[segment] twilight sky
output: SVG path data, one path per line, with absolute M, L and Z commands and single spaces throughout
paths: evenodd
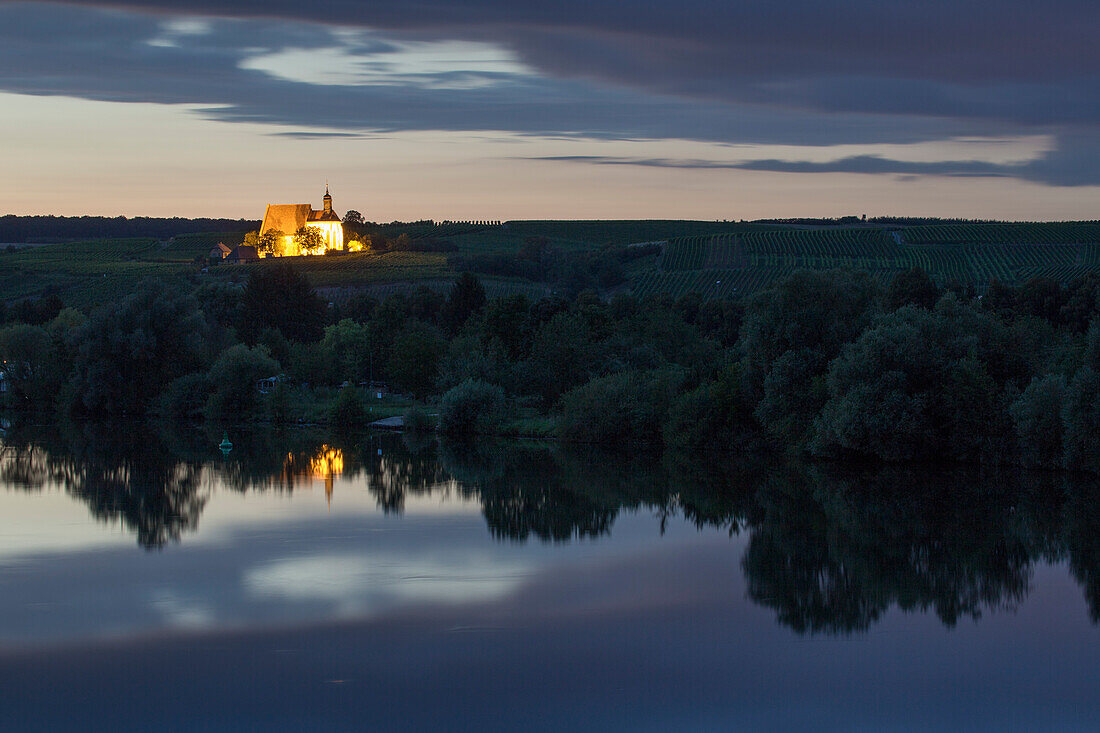
M 339 211 L 356 207 L 367 219 L 650 218 L 748 219 L 773 216 L 926 215 L 1021 219 L 1098 219 L 1100 202 L 1100 4 L 1092 0 L 676 0 L 462 0 L 333 0 L 305 3 L 282 0 L 89 0 L 68 3 L 0 1 L 0 212 L 259 217 L 266 202 L 318 201 L 327 179 Z

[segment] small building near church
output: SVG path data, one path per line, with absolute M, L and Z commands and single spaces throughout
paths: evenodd
M 261 237 L 271 231 L 282 232 L 282 251 L 277 251 L 275 256 L 295 256 L 305 254 L 323 254 L 331 249 L 344 249 L 344 236 L 341 218 L 333 209 L 331 197 L 327 185 L 322 210 L 315 210 L 309 203 L 295 204 L 267 204 L 260 232 Z M 322 244 L 320 251 L 300 252 L 294 241 L 294 234 L 302 227 L 316 229 L 321 236 Z
M 214 248 L 210 251 L 208 258 L 212 260 L 221 260 L 226 258 L 232 251 L 230 247 L 219 241 Z
M 243 263 L 259 261 L 260 257 L 255 247 L 248 245 L 239 245 L 232 250 L 229 255 L 226 256 L 224 261 L 228 263 Z

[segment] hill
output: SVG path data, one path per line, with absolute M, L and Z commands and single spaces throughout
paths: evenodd
M 532 298 L 592 286 L 606 293 L 629 289 L 639 295 L 681 295 L 695 290 L 705 297 L 747 295 L 797 269 L 855 268 L 868 270 L 885 279 L 914 266 L 926 270 L 941 284 L 964 283 L 980 291 L 994 280 L 1016 285 L 1038 276 L 1065 282 L 1100 269 L 1100 222 L 1024 223 L 952 222 L 910 225 L 868 223 L 857 226 L 687 221 L 516 221 L 497 223 L 445 223 L 423 222 L 363 225 L 363 231 L 400 242 L 402 250 L 295 259 L 312 284 L 333 300 L 357 291 L 378 295 L 424 285 L 442 291 L 462 270 L 478 273 L 491 296 L 520 292 Z M 10 246 L 0 251 L 0 301 L 57 293 L 67 305 L 86 308 L 108 301 L 146 277 L 181 278 L 195 284 L 207 278 L 240 279 L 265 264 L 204 266 L 196 263 L 218 241 L 233 245 L 243 240 L 242 228 L 178 234 L 165 241 L 152 236 L 93 240 L 36 246 Z

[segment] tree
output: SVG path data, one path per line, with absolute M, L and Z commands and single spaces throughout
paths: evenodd
M 1092 366 L 1086 365 L 1077 372 L 1067 389 L 1062 414 L 1064 434 L 1065 467 L 1071 470 L 1085 470 L 1100 474 L 1100 375 Z
M 930 310 L 934 307 L 941 294 L 939 289 L 928 274 L 923 269 L 915 267 L 909 270 L 897 274 L 891 281 L 886 293 L 886 309 L 892 311 L 904 306 L 911 304 Z
M 196 300 L 191 295 L 180 295 L 177 289 L 158 282 L 149 282 L 127 297 L 94 311 L 86 324 L 71 334 L 70 341 L 75 352 L 75 362 L 70 386 L 73 392 L 75 410 L 97 414 L 143 414 L 164 387 L 178 377 L 201 370 L 208 360 L 209 327 Z
M 424 397 L 434 390 L 438 371 L 439 363 L 447 343 L 429 327 L 415 326 L 400 336 L 394 341 L 387 367 L 388 374 L 400 387 L 418 397 Z
M 566 391 L 590 379 L 603 360 L 590 324 L 575 311 L 559 312 L 540 326 L 532 340 L 529 357 L 518 369 L 518 390 L 523 394 L 536 394 L 542 397 L 545 406 L 550 406 Z
M 1067 285 L 1065 296 L 1065 302 L 1061 309 L 1060 320 L 1075 331 L 1082 332 L 1086 331 L 1090 323 L 1097 315 L 1100 308 L 1100 277 L 1093 273 L 1089 273 L 1079 278 L 1076 278 Z
M 348 210 L 345 215 L 343 222 L 344 224 L 359 225 L 363 224 L 363 218 L 361 213 L 356 210 Z
M 1067 390 L 1067 382 L 1064 376 L 1049 374 L 1035 379 L 1010 407 L 1010 413 L 1013 420 L 1021 461 L 1025 466 L 1054 468 L 1060 466 L 1064 457 L 1062 412 Z
M 1006 321 L 1012 320 L 1017 315 L 1018 301 L 1018 294 L 1016 290 L 998 280 L 994 279 L 983 294 L 981 302 L 984 309 L 994 313 Z
M 317 254 L 324 246 L 324 240 L 321 234 L 315 227 L 303 226 L 298 229 L 293 236 L 294 243 L 302 254 Z
M 480 310 L 484 307 L 486 300 L 485 291 L 477 277 L 468 272 L 464 272 L 455 283 L 452 289 L 444 308 L 444 316 L 449 327 L 455 332 L 461 329 L 471 314 Z
M 255 230 L 245 233 L 243 241 L 243 245 L 250 246 L 256 247 L 257 251 L 261 251 L 259 232 Z
M 324 347 L 332 351 L 340 370 L 339 377 L 346 381 L 357 382 L 369 376 L 371 356 L 370 349 L 371 342 L 369 328 L 349 319 L 342 319 L 336 324 L 326 327 L 323 342 Z
M 867 330 L 832 363 L 828 373 L 828 399 L 816 421 L 812 450 L 824 456 L 863 455 L 890 461 L 936 458 L 970 460 L 993 455 L 1009 426 L 999 403 L 997 385 L 986 366 L 981 340 L 982 316 L 947 295 L 931 313 L 910 304 L 882 318 L 875 327 Z
M 1061 318 L 1061 312 L 1066 303 L 1066 294 L 1059 281 L 1045 277 L 1037 277 L 1029 280 L 1018 288 L 1017 304 L 1019 315 L 1041 318 L 1052 323 L 1059 323 Z
M 325 305 L 317 295 L 306 278 L 287 262 L 278 262 L 260 267 L 253 268 L 241 297 L 240 332 L 249 343 L 254 343 L 257 337 L 267 328 L 276 328 L 289 340 L 310 343 L 320 340 L 323 331 L 325 312 Z
M 740 346 L 747 394 L 752 400 L 766 400 L 757 406 L 757 415 L 766 429 L 795 444 L 802 442 L 808 435 L 797 436 L 792 432 L 810 424 L 824 402 L 826 392 L 819 387 L 830 362 L 839 355 L 842 347 L 857 337 L 872 321 L 877 312 L 879 289 L 867 274 L 836 270 L 823 272 L 802 270 L 749 299 L 741 326 Z M 782 424 L 771 425 L 768 415 L 785 414 Z M 785 393 L 802 395 L 801 399 L 788 399 Z
M 258 252 L 266 252 L 272 255 L 278 255 L 282 252 L 285 233 L 277 229 L 270 229 L 257 237 L 256 244 Z
M 64 375 L 59 363 L 59 357 L 52 338 L 45 328 L 19 323 L 0 330 L 0 359 L 3 376 L 7 378 L 10 404 L 17 407 L 36 408 L 52 404 Z
M 207 419 L 247 417 L 259 406 L 259 396 L 256 384 L 258 380 L 274 376 L 278 373 L 279 365 L 270 356 L 265 347 L 249 348 L 243 344 L 237 344 L 222 352 L 210 369 L 208 377 L 212 391 L 206 403 L 204 412 Z
M 490 342 L 496 341 L 504 348 L 511 359 L 517 359 L 527 338 L 524 328 L 530 306 L 527 299 L 523 294 L 518 294 L 494 299 L 488 303 L 485 316 L 484 339 Z

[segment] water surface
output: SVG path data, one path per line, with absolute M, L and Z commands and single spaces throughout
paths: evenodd
M 1100 489 L 1092 482 L 1058 475 L 904 468 L 845 470 L 745 456 L 705 458 L 638 451 L 625 455 L 536 444 L 434 444 L 375 434 L 340 438 L 307 432 L 233 432 L 234 450 L 222 457 L 219 430 L 126 424 L 10 428 L 0 458 L 0 705 L 7 728 L 48 730 L 398 729 L 402 730 L 1057 729 L 1095 729 L 1100 721 Z

